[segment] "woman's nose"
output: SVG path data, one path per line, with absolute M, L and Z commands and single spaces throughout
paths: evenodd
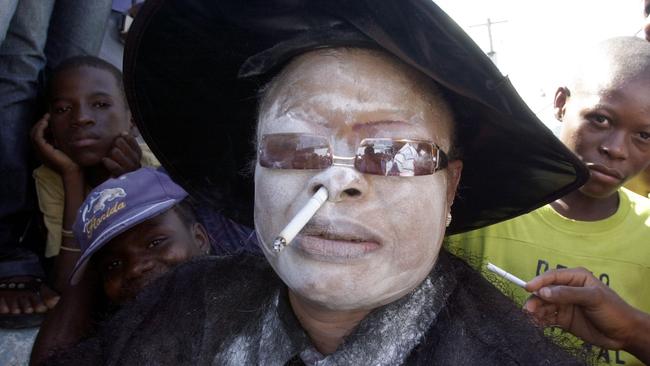
M 328 201 L 335 202 L 352 199 L 359 199 L 365 196 L 368 192 L 369 187 L 366 178 L 363 174 L 357 171 L 354 167 L 333 166 L 319 173 L 312 178 L 309 183 L 310 194 L 314 194 L 323 185 L 328 191 Z

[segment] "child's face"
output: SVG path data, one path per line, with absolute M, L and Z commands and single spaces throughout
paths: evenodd
M 134 297 L 146 286 L 176 266 L 187 261 L 192 258 L 206 253 L 209 245 L 206 233 L 200 224 L 186 225 L 173 208 L 164 213 L 142 223 L 123 233 L 112 240 L 93 256 L 93 265 L 102 276 L 104 289 L 109 300 L 115 304 L 120 304 Z
M 569 98 L 566 89 L 558 90 L 555 103 L 557 116 L 564 123 L 560 138 L 590 169 L 591 177 L 580 190 L 585 195 L 596 198 L 604 198 L 610 196 L 627 181 L 644 169 L 650 161 L 650 81 L 646 78 L 618 82 L 615 87 L 611 81 L 597 80 L 602 78 L 595 77 L 572 91 Z
M 133 128 L 130 113 L 114 76 L 109 71 L 89 66 L 83 66 L 78 68 L 65 70 L 58 74 L 53 81 L 51 89 L 50 112 L 50 124 L 54 145 L 82 167 L 94 166 L 100 163 L 102 158 L 107 156 L 115 138 L 123 132 L 128 132 Z

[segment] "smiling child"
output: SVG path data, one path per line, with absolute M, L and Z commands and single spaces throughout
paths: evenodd
M 90 192 L 79 211 L 73 229 L 75 237 L 81 248 L 81 256 L 72 273 L 72 284 L 61 297 L 61 304 L 50 312 L 41 328 L 32 353 L 32 361 L 35 365 L 52 352 L 57 352 L 91 333 L 98 319 L 107 308 L 113 310 L 136 297 L 144 288 L 175 267 L 195 257 L 206 255 L 210 252 L 210 242 L 208 233 L 197 217 L 188 201 L 188 194 L 163 172 L 145 167 L 119 177 L 107 180 Z M 111 316 L 115 311 L 109 311 L 104 316 Z

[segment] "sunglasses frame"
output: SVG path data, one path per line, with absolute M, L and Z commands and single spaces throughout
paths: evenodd
M 344 156 L 334 155 L 332 147 L 326 136 L 304 133 L 274 133 L 262 135 L 262 140 L 258 149 L 258 162 L 263 160 L 259 158 L 263 153 L 263 149 L 264 139 L 268 136 L 276 136 L 280 135 L 291 136 L 305 136 L 322 139 L 327 143 L 328 155 L 331 159 L 331 165 L 321 168 L 281 168 L 259 164 L 263 167 L 272 169 L 291 170 L 323 170 L 333 166 L 341 166 L 353 168 L 363 174 L 383 176 L 394 176 L 387 174 L 376 174 L 363 171 L 357 168 L 356 163 L 357 159 L 362 157 L 359 153 L 353 156 Z M 432 160 L 435 165 L 432 171 L 426 174 L 400 175 L 396 175 L 402 177 L 415 176 L 432 175 L 441 170 L 445 169 L 448 165 L 448 157 L 444 150 L 435 143 L 429 140 L 398 138 L 364 138 L 359 143 L 357 147 L 357 151 L 369 145 L 368 141 L 387 141 L 408 144 L 423 144 L 430 145 L 432 152 L 435 150 L 435 154 L 432 154 Z

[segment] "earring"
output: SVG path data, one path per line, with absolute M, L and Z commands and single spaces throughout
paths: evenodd
M 452 221 L 452 216 L 450 212 L 447 213 L 446 223 L 446 227 L 449 227 Z

